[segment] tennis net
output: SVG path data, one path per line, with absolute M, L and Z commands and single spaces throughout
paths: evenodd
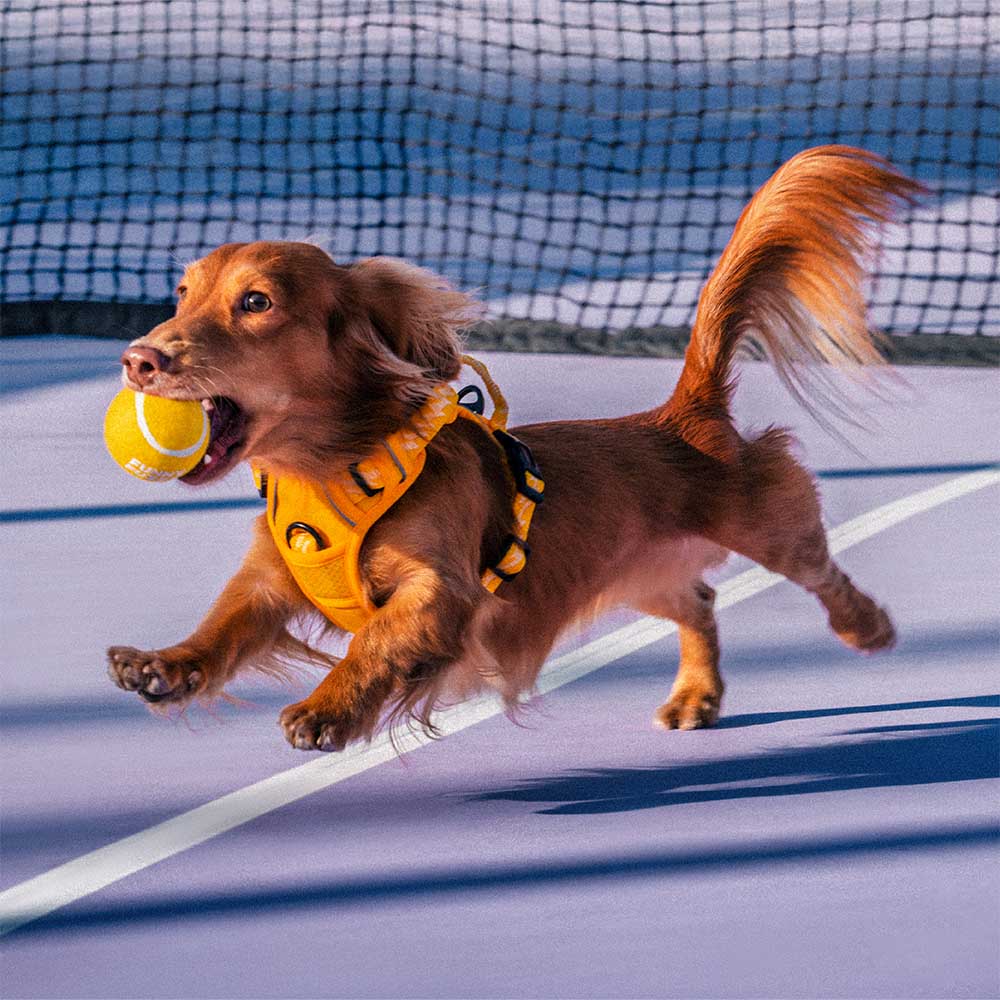
M 607 342 L 636 328 L 683 329 L 690 324 L 699 290 L 748 197 L 781 163 L 805 147 L 836 141 L 875 150 L 930 187 L 933 197 L 886 237 L 872 292 L 874 324 L 896 334 L 1000 334 L 1000 180 L 1000 11 L 987 0 L 365 0 L 11 0 L 3 4 L 0 282 L 10 333 L 64 326 L 128 337 L 129 304 L 163 309 L 184 263 L 227 241 L 308 238 L 342 261 L 373 254 L 395 254 L 440 272 L 486 299 L 492 316 L 603 331 Z

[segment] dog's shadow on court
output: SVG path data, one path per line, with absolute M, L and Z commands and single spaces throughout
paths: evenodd
M 750 755 L 689 762 L 672 761 L 660 767 L 606 768 L 570 772 L 468 796 L 467 801 L 505 800 L 541 804 L 536 813 L 554 815 L 616 813 L 696 803 L 847 790 L 940 783 L 997 777 L 1000 770 L 1000 716 L 956 721 L 912 723 L 851 729 L 829 736 L 829 742 Z M 864 707 L 733 717 L 727 721 L 728 728 L 827 715 L 851 714 L 906 706 L 868 706 Z M 917 703 L 912 706 L 998 707 L 1000 700 L 996 695 Z

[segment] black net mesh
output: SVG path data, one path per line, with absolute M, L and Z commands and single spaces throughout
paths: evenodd
M 264 238 L 315 240 L 341 261 L 372 254 L 402 255 L 479 292 L 495 317 L 529 318 L 603 329 L 690 324 L 698 292 L 748 196 L 781 162 L 805 147 L 836 140 L 877 151 L 933 189 L 933 199 L 889 235 L 873 293 L 875 324 L 897 333 L 1000 333 L 998 167 L 1000 160 L 1000 18 L 991 0 L 680 0 L 477 0 L 11 0 L 3 4 L 2 209 L 0 281 L 6 301 L 160 302 L 169 299 L 181 264 L 224 242 Z

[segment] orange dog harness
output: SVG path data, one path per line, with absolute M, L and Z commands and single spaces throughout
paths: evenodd
M 357 632 L 377 610 L 364 593 L 359 564 L 360 549 L 368 531 L 414 483 L 425 465 L 427 445 L 443 427 L 461 417 L 482 426 L 504 452 L 515 486 L 514 527 L 501 560 L 482 574 L 482 585 L 491 592 L 525 568 L 528 554 L 527 537 L 535 507 L 542 499 L 544 484 L 528 448 L 506 432 L 507 403 L 483 364 L 466 356 L 462 360 L 480 374 L 495 406 L 490 419 L 482 415 L 482 395 L 476 387 L 464 388 L 460 394 L 448 385 L 438 386 L 407 426 L 385 438 L 371 455 L 323 482 L 284 476 L 279 479 L 255 467 L 255 482 L 267 502 L 266 518 L 275 544 L 303 593 L 322 614 L 344 631 Z M 470 391 L 478 398 L 472 405 L 458 401 Z

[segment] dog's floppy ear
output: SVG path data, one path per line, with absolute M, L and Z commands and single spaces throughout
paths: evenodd
M 456 377 L 461 367 L 462 347 L 458 332 L 479 319 L 482 309 L 474 300 L 451 287 L 446 280 L 430 272 L 394 258 L 376 257 L 359 262 L 349 269 L 355 294 L 355 305 L 365 312 L 376 331 L 396 356 L 427 373 L 446 381 Z

